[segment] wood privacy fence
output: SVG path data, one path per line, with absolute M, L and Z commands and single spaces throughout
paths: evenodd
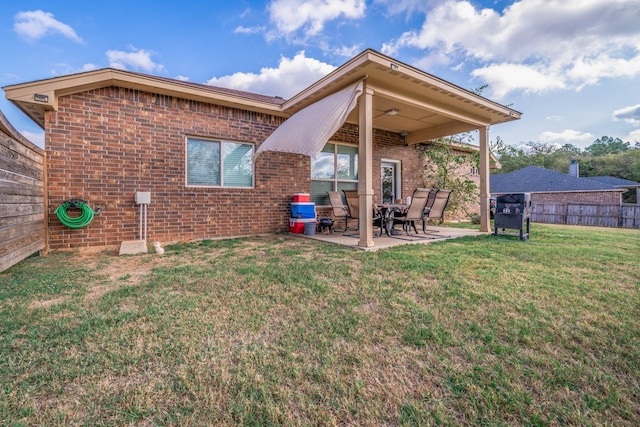
M 605 205 L 585 204 L 563 204 L 541 203 L 532 203 L 532 210 L 531 221 L 535 222 L 544 223 L 577 225 L 640 229 L 640 204 Z
M 0 272 L 6 269 L 32 254 L 46 249 L 45 196 L 45 177 L 46 159 L 44 151 L 29 141 L 16 131 L 0 111 Z

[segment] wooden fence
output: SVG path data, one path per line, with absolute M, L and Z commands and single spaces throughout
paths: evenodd
M 532 203 L 532 211 L 531 222 L 577 225 L 640 229 L 640 204 L 607 205 L 581 204 L 563 204 L 541 203 Z
M 44 150 L 40 149 L 17 132 L 0 111 L 0 271 L 4 270 L 35 253 L 47 249 L 47 237 L 45 217 L 46 203 L 44 190 L 46 183 L 46 158 Z

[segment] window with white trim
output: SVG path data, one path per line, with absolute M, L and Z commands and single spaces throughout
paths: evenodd
M 254 150 L 254 145 L 250 144 L 219 140 L 212 140 L 196 138 L 188 138 L 186 150 L 186 186 L 227 187 L 252 188 L 254 184 L 253 156 Z
M 358 147 L 356 146 L 333 143 L 327 143 L 316 159 L 311 158 L 311 199 L 318 206 L 329 206 L 330 204 L 327 191 L 356 190 L 358 183 Z

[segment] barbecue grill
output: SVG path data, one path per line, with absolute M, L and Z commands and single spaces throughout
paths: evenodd
M 496 211 L 494 215 L 494 235 L 498 235 L 498 230 L 514 229 L 519 231 L 520 240 L 525 240 L 529 238 L 530 226 L 530 220 L 531 200 L 530 193 L 504 194 L 496 198 Z

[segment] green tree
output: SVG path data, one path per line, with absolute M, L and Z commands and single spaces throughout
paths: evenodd
M 600 156 L 610 154 L 614 154 L 626 151 L 630 149 L 630 142 L 625 142 L 620 139 L 607 136 L 603 136 L 595 140 L 593 144 L 587 147 L 585 151 L 595 156 Z
M 460 172 L 474 167 L 479 168 L 479 157 L 477 153 L 472 154 L 462 153 L 456 149 L 455 145 L 464 143 L 453 138 L 441 138 L 426 146 L 423 155 L 425 159 L 425 166 L 422 173 L 423 186 L 427 188 L 452 190 L 447 208 L 453 212 L 462 212 L 468 216 L 471 215 L 467 206 L 478 201 L 478 188 L 476 183 Z M 458 136 L 461 140 L 465 135 Z

